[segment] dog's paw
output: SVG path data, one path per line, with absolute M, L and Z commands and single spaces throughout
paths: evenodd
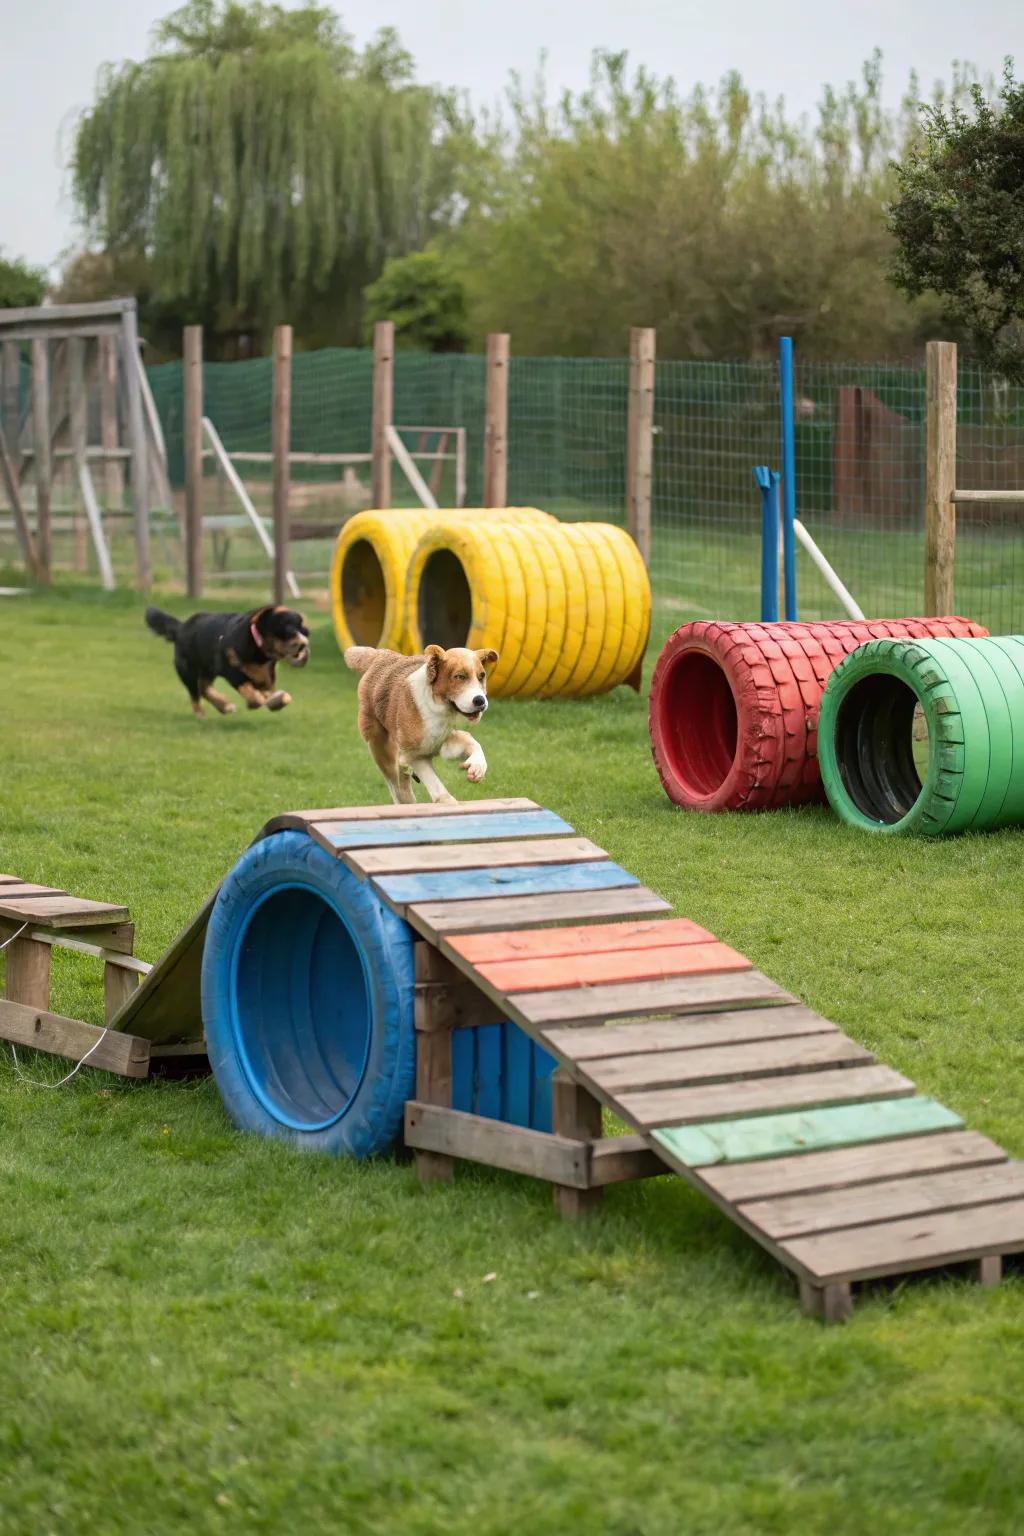
M 439 803 L 452 804 L 457 803 L 456 798 L 446 790 L 434 796 L 433 803 Z
M 463 766 L 469 781 L 474 783 L 482 781 L 487 771 L 487 764 L 483 752 L 478 749 L 467 758 Z
M 283 690 L 278 690 L 269 697 L 266 701 L 266 706 L 268 710 L 275 711 L 282 709 L 291 703 L 291 695 Z
M 237 707 L 233 702 L 227 701 L 222 707 L 221 712 L 226 715 L 235 714 Z

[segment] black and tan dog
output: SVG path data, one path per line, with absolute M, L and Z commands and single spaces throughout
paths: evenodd
M 213 687 L 214 679 L 222 677 L 235 688 L 251 710 L 264 706 L 277 711 L 291 703 L 291 695 L 276 686 L 276 662 L 283 659 L 296 668 L 306 665 L 310 650 L 308 631 L 301 613 L 281 607 L 267 606 L 242 614 L 198 613 L 182 621 L 152 606 L 144 611 L 147 627 L 173 644 L 175 670 L 190 696 L 194 716 L 203 716 L 201 699 L 205 698 L 222 714 L 234 713 L 236 706 Z

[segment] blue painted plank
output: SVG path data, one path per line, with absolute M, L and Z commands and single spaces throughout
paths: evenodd
M 532 1040 L 513 1023 L 507 1023 L 504 1028 L 503 1109 L 502 1117 L 506 1122 L 523 1127 L 531 1126 Z
M 560 817 L 547 809 L 529 812 L 520 812 L 384 819 L 377 821 L 330 824 L 322 828 L 322 835 L 336 848 L 354 848 L 377 845 L 393 846 L 471 841 L 572 834 L 574 829 Z
M 452 1067 L 452 1108 L 467 1113 L 473 1113 L 475 1070 L 475 1029 L 452 1030 L 451 1041 Z
M 652 1139 L 686 1166 L 695 1168 L 855 1145 L 962 1127 L 963 1121 L 956 1113 L 924 1095 L 911 1098 L 868 1102 L 809 1111 L 765 1115 L 743 1120 L 706 1122 L 685 1127 L 662 1128 L 651 1132 Z
M 532 1096 L 530 1125 L 534 1130 L 552 1132 L 552 1075 L 558 1064 L 557 1058 L 535 1042 L 531 1042 L 532 1080 Z
M 476 1037 L 476 1072 L 474 1113 L 487 1118 L 502 1119 L 502 1078 L 504 1025 L 499 1023 L 476 1028 L 473 1032 Z
M 509 866 L 492 870 L 463 870 L 422 874 L 375 877 L 373 883 L 385 896 L 398 903 L 437 900 L 463 900 L 481 897 L 519 896 L 537 894 L 609 889 L 639 885 L 637 878 L 609 860 L 567 864 Z

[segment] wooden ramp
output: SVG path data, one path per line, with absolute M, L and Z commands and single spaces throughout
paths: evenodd
M 350 808 L 299 812 L 276 818 L 263 830 L 303 829 L 373 887 L 426 941 L 417 960 L 418 1098 L 407 1106 L 406 1133 L 426 1176 L 448 1176 L 453 1156 L 473 1158 L 552 1179 L 568 1212 L 587 1208 L 605 1182 L 672 1170 L 686 1179 L 798 1277 L 805 1309 L 831 1320 L 849 1314 L 852 1281 L 967 1262 L 985 1285 L 1000 1279 L 1002 1255 L 1024 1249 L 1024 1167 L 890 1068 L 693 922 L 668 915 L 669 905 L 553 813 L 523 799 L 428 805 Z M 451 1029 L 511 1020 L 558 1058 L 553 1136 L 451 1110 Z M 635 1136 L 600 1141 L 601 1105 L 632 1127 Z

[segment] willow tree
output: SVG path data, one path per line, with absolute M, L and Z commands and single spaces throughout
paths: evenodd
M 264 339 L 274 322 L 287 318 L 313 341 L 358 337 L 359 295 L 389 257 L 418 248 L 428 239 L 449 196 L 451 163 L 444 141 L 451 103 L 413 80 L 411 60 L 389 30 L 358 52 L 332 12 L 315 4 L 291 11 L 275 5 L 192 0 L 157 27 L 148 59 L 109 66 L 101 74 L 95 103 L 78 122 L 73 151 L 73 186 L 89 237 L 114 256 L 143 255 L 150 269 L 152 291 L 225 334 L 249 331 Z

